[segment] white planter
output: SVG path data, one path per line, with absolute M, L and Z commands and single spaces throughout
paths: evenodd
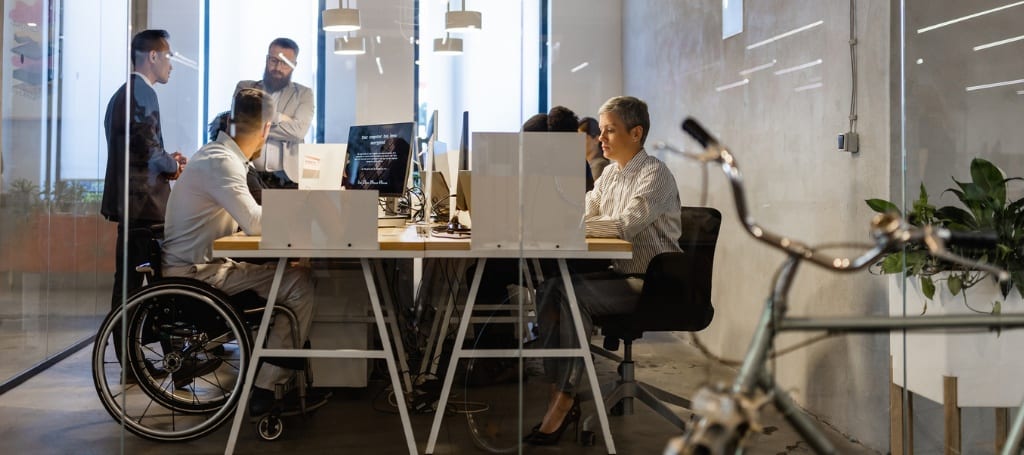
M 890 350 L 893 360 L 893 382 L 936 402 L 943 402 L 942 376 L 957 377 L 957 398 L 959 407 L 1018 407 L 1024 398 L 1024 330 L 1005 330 L 998 334 L 994 332 L 977 332 L 959 333 L 948 330 L 931 332 L 906 332 L 906 386 L 903 375 L 904 366 L 903 333 L 895 332 L 891 334 Z M 976 314 L 966 307 L 962 296 L 952 296 L 943 283 L 936 282 L 935 298 L 929 302 L 921 293 L 919 278 L 907 279 L 906 302 L 907 317 L 920 315 L 927 301 L 926 315 L 961 314 Z M 966 290 L 971 307 L 981 311 L 991 311 L 993 302 L 1002 301 L 1001 314 L 1024 313 L 1024 300 L 1013 290 L 1005 301 L 996 284 L 988 279 Z M 889 295 L 890 314 L 898 315 L 903 313 L 903 280 L 899 275 L 890 278 Z

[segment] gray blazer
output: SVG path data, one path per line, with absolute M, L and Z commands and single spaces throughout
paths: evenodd
M 257 169 L 265 170 L 266 160 L 275 158 L 266 155 L 280 153 L 279 162 L 284 163 L 286 169 L 297 165 L 297 144 L 304 142 L 304 138 L 310 127 L 314 113 L 314 94 L 310 88 L 291 81 L 288 86 L 282 89 L 278 98 L 277 113 L 286 115 L 292 119 L 282 122 L 276 114 L 273 120 L 266 148 L 262 156 L 255 162 Z M 255 88 L 263 90 L 263 81 L 247 80 L 237 83 L 234 94 L 245 88 Z

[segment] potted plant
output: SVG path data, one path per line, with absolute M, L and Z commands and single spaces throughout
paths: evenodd
M 974 312 L 999 314 L 1024 313 L 1024 200 L 1007 197 L 1007 185 L 1023 180 L 1017 177 L 1007 178 L 999 166 L 978 157 L 970 165 L 970 181 L 963 182 L 953 179 L 954 185 L 941 194 L 951 193 L 958 200 L 952 204 L 937 206 L 931 202 L 923 184 L 919 196 L 904 216 L 913 225 L 936 225 L 957 231 L 993 231 L 997 238 L 996 247 L 980 250 L 949 248 L 956 255 L 985 262 L 1007 270 L 1011 276 L 1011 281 L 998 284 L 985 273 L 936 259 L 928 255 L 924 246 L 912 247 L 886 257 L 876 265 L 881 272 L 895 274 L 905 272 L 907 279 L 891 279 L 889 289 L 889 313 L 895 317 L 930 312 L 934 314 L 965 315 Z M 915 332 L 890 334 L 890 345 L 894 383 L 935 402 L 944 402 L 946 394 L 944 377 L 956 377 L 956 407 L 1006 407 L 1018 405 L 1024 397 L 1024 383 L 1019 380 L 1024 371 L 1024 359 L 1019 354 L 1019 348 L 1024 342 L 1024 330 L 1010 330 L 998 332 Z M 896 204 L 880 199 L 866 201 L 873 210 L 881 212 L 898 211 Z M 970 299 L 965 291 L 971 287 Z M 931 310 L 928 302 L 936 302 Z
M 80 183 L 63 181 L 58 181 L 54 184 L 51 203 L 57 212 L 62 213 L 71 213 L 77 204 L 83 202 L 86 192 L 86 188 Z
M 10 183 L 10 190 L 5 196 L 5 206 L 9 208 L 14 216 L 18 218 L 23 218 L 40 206 L 41 202 L 40 196 L 41 192 L 39 186 L 30 180 L 26 179 L 17 179 Z
M 1001 169 L 994 164 L 981 158 L 974 158 L 970 165 L 971 181 L 963 182 L 953 179 L 956 186 L 946 189 L 943 193 L 953 193 L 962 206 L 949 205 L 937 207 L 931 203 L 924 185 L 920 186 L 920 196 L 914 201 L 911 210 L 905 215 L 908 222 L 916 226 L 937 225 L 956 231 L 979 231 L 994 232 L 998 238 L 994 248 L 981 250 L 951 247 L 954 254 L 988 263 L 1007 270 L 1012 280 L 999 284 L 1004 300 L 1014 288 L 1024 297 L 1024 199 L 1007 199 L 1007 186 L 1010 181 L 1024 181 L 1021 177 L 1007 178 Z M 907 277 L 917 277 L 923 294 L 930 300 L 935 296 L 937 282 L 943 283 L 953 296 L 960 295 L 970 309 L 965 290 L 988 278 L 987 273 L 962 267 L 930 256 L 924 245 L 918 245 L 885 257 L 877 266 L 881 273 L 902 273 L 905 267 Z M 878 212 L 901 212 L 894 203 L 880 199 L 868 199 L 868 206 Z M 996 301 L 991 312 L 998 313 L 1001 305 Z

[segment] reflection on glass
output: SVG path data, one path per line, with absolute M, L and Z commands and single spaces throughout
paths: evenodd
M 747 46 L 746 49 L 749 50 L 760 47 L 778 40 L 784 38 L 791 36 L 804 31 L 809 30 L 823 24 L 823 19 L 818 21 L 783 33 L 767 39 Z

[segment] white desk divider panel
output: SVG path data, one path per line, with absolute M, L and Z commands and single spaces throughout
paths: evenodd
M 260 249 L 329 250 L 379 250 L 377 229 L 377 209 L 378 193 L 374 190 L 263 190 L 263 229 Z
M 583 135 L 576 133 L 474 133 L 473 140 L 472 221 L 471 250 L 519 250 L 521 241 L 523 250 L 557 250 L 586 251 L 585 234 L 582 218 L 584 211 L 585 181 L 585 160 L 580 159 L 584 145 Z M 520 178 L 520 149 L 522 158 L 522 178 Z
M 299 189 L 322 190 L 340 190 L 342 186 L 342 179 L 347 149 L 347 144 L 298 144 L 299 151 L 298 168 L 295 175 L 287 171 L 289 176 L 296 175 Z

